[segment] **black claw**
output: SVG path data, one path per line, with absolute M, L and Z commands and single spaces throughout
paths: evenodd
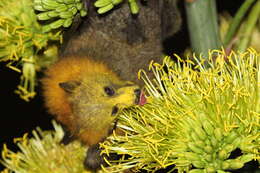
M 101 165 L 105 166 L 105 167 L 109 165 L 105 162 L 104 157 L 108 160 L 113 161 L 118 160 L 123 157 L 123 155 L 119 155 L 115 153 L 110 153 L 109 156 L 105 154 L 100 155 L 102 150 L 103 149 L 99 148 L 99 144 L 94 145 L 90 146 L 87 152 L 87 155 L 84 161 L 84 165 L 86 169 L 93 171 L 96 171 L 101 168 Z M 126 155 L 124 155 L 125 158 L 129 157 Z
M 97 171 L 96 170 L 101 168 L 102 167 L 100 166 L 105 164 L 105 162 L 102 155 L 101 154 L 101 149 L 99 148 L 99 144 L 95 144 L 95 145 L 90 146 L 87 152 L 87 155 L 84 161 L 84 164 L 85 168 L 93 171 Z

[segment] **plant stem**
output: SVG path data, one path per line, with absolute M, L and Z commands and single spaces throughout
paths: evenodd
M 248 10 L 255 1 L 256 0 L 246 0 L 239 9 L 236 14 L 229 27 L 224 40 L 224 46 L 226 47 L 230 42 L 234 35 L 238 29 L 238 27 L 240 24 L 243 18 Z
M 203 55 L 201 56 L 205 58 L 205 60 L 208 55 L 208 51 L 212 49 L 217 49 L 221 46 L 219 33 L 218 28 L 217 19 L 216 4 L 215 0 L 195 0 L 193 1 L 186 1 L 185 5 L 186 9 L 187 18 L 188 26 L 190 37 L 192 50 L 198 55 Z
M 259 19 L 260 15 L 260 0 L 257 0 L 257 1 L 253 7 L 248 17 L 247 22 L 246 22 L 244 31 L 242 39 L 238 46 L 237 50 L 242 51 L 240 52 L 245 51 L 251 38 L 251 35 L 255 26 L 256 26 L 257 20 Z

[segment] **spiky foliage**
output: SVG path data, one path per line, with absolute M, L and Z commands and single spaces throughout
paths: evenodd
M 146 85 L 147 91 L 150 97 L 151 102 L 142 107 L 136 107 L 124 112 L 119 118 L 119 125 L 125 132 L 125 136 L 111 136 L 109 140 L 103 144 L 106 152 L 111 153 L 126 154 L 129 156 L 115 162 L 120 163 L 109 168 L 109 172 L 116 172 L 131 168 L 139 169 L 141 168 L 153 172 L 157 170 L 174 164 L 178 172 L 188 172 L 195 173 L 212 172 L 240 169 L 245 163 L 255 159 L 260 160 L 260 63 L 259 53 L 251 49 L 243 53 L 232 53 L 227 56 L 223 51 L 211 51 L 209 57 L 209 64 L 211 68 L 206 69 L 203 62 L 198 62 L 198 66 L 190 60 L 183 61 L 177 55 L 178 61 L 175 63 L 168 58 L 164 59 L 163 65 L 152 63 L 150 67 L 154 74 L 154 79 L 148 79 L 145 72 L 141 72 Z M 231 152 L 238 148 L 244 153 L 237 158 L 229 159 Z
M 41 27 L 37 21 L 36 16 L 34 12 L 31 0 L 22 0 L 18 1 L 14 0 L 10 0 L 6 1 L 0 1 L 0 61 L 8 62 L 7 66 L 19 72 L 22 72 L 21 83 L 18 87 L 17 91 L 23 99 L 28 100 L 35 95 L 34 89 L 35 81 L 35 73 L 36 69 L 35 66 L 36 56 L 37 52 L 47 46 L 48 40 L 59 40 L 60 38 L 59 33 L 55 34 L 51 33 L 44 33 Z
M 43 25 L 43 30 L 47 32 L 48 31 L 62 27 L 68 28 L 67 27 L 71 26 L 72 23 L 75 17 L 83 17 L 87 15 L 87 12 L 86 1 L 78 0 L 33 0 L 34 2 L 34 9 L 38 12 L 37 16 L 38 20 L 45 21 Z M 105 13 L 113 9 L 116 5 L 120 4 L 124 0 L 97 0 L 94 5 L 98 8 L 98 13 L 101 14 Z M 139 8 L 136 2 L 136 0 L 128 0 L 131 12 L 136 15 L 139 12 Z
M 72 23 L 76 15 L 80 15 L 82 17 L 86 16 L 87 12 L 85 7 L 81 0 L 33 0 L 34 2 L 34 9 L 38 11 L 37 18 L 40 20 L 45 21 L 49 21 L 43 25 L 43 30 L 47 32 L 53 29 L 56 29 L 62 26 L 65 27 L 69 27 Z
M 98 13 L 101 14 L 105 13 L 109 11 L 115 7 L 117 5 L 123 2 L 123 0 L 96 0 L 95 4 L 95 7 L 99 8 L 98 9 Z M 129 6 L 132 14 L 137 14 L 139 12 L 139 8 L 137 3 L 136 0 L 128 0 Z

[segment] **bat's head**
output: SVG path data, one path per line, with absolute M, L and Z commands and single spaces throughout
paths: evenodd
M 71 132 L 77 135 L 89 135 L 89 137 L 83 137 L 94 141 L 85 143 L 91 143 L 91 144 L 96 142 L 107 135 L 108 130 L 120 111 L 124 108 L 139 104 L 140 105 L 145 104 L 146 100 L 140 87 L 130 82 L 121 80 L 116 74 L 107 68 L 104 64 L 95 62 L 87 58 L 71 57 L 69 58 L 64 58 L 49 68 L 46 72 L 46 77 L 42 80 L 43 86 L 43 93 L 46 105 L 50 113 L 55 115 L 57 120 L 69 128 Z M 97 139 L 93 139 L 95 135 Z
M 140 87 L 136 85 L 131 82 L 121 80 L 111 72 L 98 72 L 86 75 L 80 80 L 65 81 L 58 84 L 66 93 L 68 97 L 69 102 L 72 107 L 72 111 L 75 116 L 78 117 L 79 122 L 78 123 L 87 128 L 102 128 L 106 126 L 112 122 L 115 118 L 118 112 L 124 108 L 129 107 L 135 105 L 142 105 L 146 103 L 146 100 L 142 91 Z

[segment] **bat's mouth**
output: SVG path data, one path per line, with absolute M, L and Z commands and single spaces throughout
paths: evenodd
M 142 106 L 147 103 L 146 96 L 145 98 L 144 92 L 139 89 L 137 89 L 134 91 L 136 95 L 136 98 L 135 103 Z

